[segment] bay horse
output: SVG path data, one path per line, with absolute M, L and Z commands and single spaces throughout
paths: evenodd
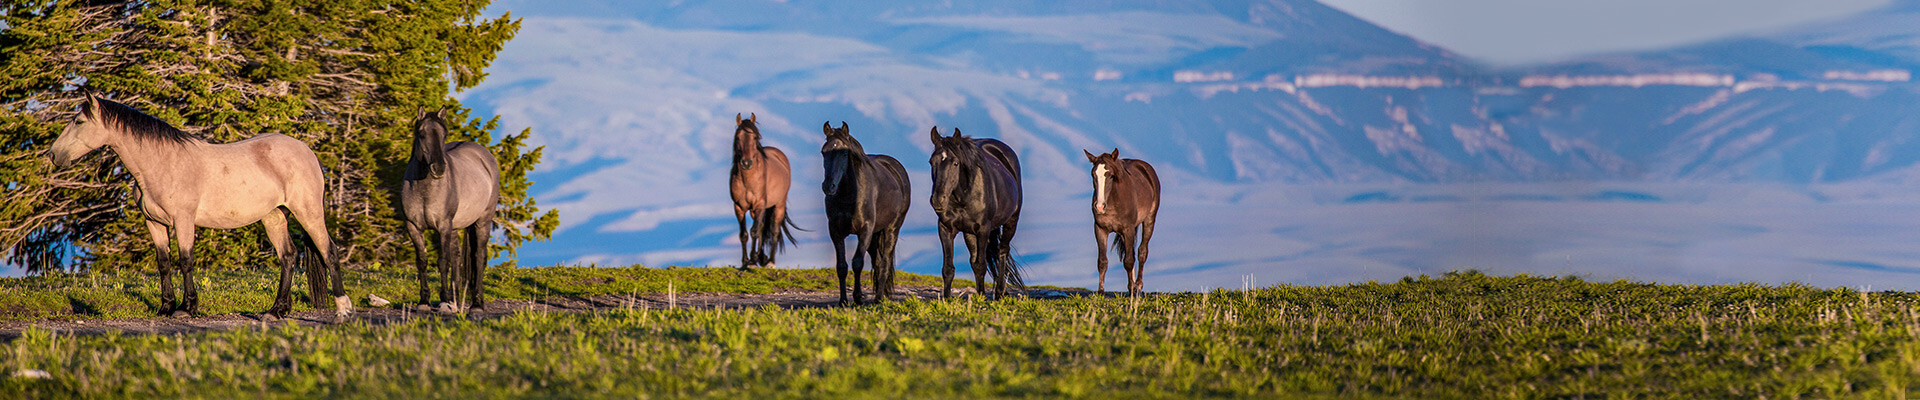
M 1092 166 L 1091 175 L 1094 186 L 1092 205 L 1097 244 L 1099 252 L 1097 266 L 1100 276 L 1099 291 L 1103 294 L 1108 266 L 1108 236 L 1115 234 L 1113 241 L 1121 257 L 1122 266 L 1127 272 L 1128 290 L 1130 295 L 1140 295 L 1143 289 L 1144 265 L 1148 256 L 1148 244 L 1152 237 L 1160 203 L 1161 184 L 1153 167 L 1147 162 L 1136 159 L 1121 159 L 1117 148 L 1110 153 L 1097 155 L 1083 150 Z
M 938 217 L 939 237 L 942 245 L 944 289 L 943 298 L 951 297 L 953 274 L 953 235 L 962 233 L 970 255 L 970 266 L 974 272 L 977 292 L 986 296 L 985 275 L 992 272 L 997 286 L 993 297 L 1005 297 L 1009 283 L 1018 288 L 1025 287 L 1018 265 L 1012 257 L 1010 245 L 1016 231 L 1022 200 L 1021 175 L 1016 153 L 1004 143 L 993 138 L 967 138 L 956 127 L 951 137 L 942 137 L 935 126 L 929 133 L 934 146 L 930 161 L 934 187 L 929 200 Z
M 836 251 L 836 268 L 840 281 L 841 305 L 848 305 L 847 275 L 849 270 L 845 240 L 850 235 L 857 235 L 851 267 L 853 277 L 852 304 L 862 304 L 860 278 L 864 258 L 872 259 L 875 302 L 886 302 L 892 293 L 895 269 L 895 253 L 900 231 L 910 204 L 910 180 L 902 164 L 894 158 L 886 155 L 867 154 L 843 121 L 840 128 L 833 128 L 830 123 L 822 123 L 826 139 L 821 149 L 825 171 L 822 187 L 825 197 L 825 207 L 829 222 L 828 230 Z
M 791 170 L 788 157 L 779 149 L 769 146 L 761 146 L 761 135 L 757 125 L 757 115 L 743 119 L 736 113 L 736 126 L 730 175 L 730 192 L 736 219 L 740 229 L 739 237 L 742 247 L 742 261 L 739 268 L 747 271 L 752 266 L 774 267 L 776 254 L 782 249 L 784 244 L 794 242 L 790 227 L 796 229 L 787 214 L 787 198 L 791 183 Z M 752 226 L 747 225 L 751 216 Z
M 423 112 L 415 119 L 412 151 L 405 169 L 400 194 L 407 235 L 416 248 L 416 267 L 421 305 L 430 304 L 427 251 L 429 244 L 422 230 L 432 229 L 438 235 L 438 265 L 441 301 L 455 310 L 461 309 L 460 294 L 464 293 L 468 304 L 477 309 L 485 309 L 484 284 L 490 241 L 500 195 L 500 169 L 492 151 L 480 144 L 464 141 L 448 142 L 444 110 Z M 462 231 L 467 235 L 463 244 L 459 237 Z
M 160 276 L 160 314 L 181 317 L 200 313 L 193 252 L 196 227 L 234 229 L 260 222 L 281 265 L 277 293 L 268 314 L 283 317 L 291 310 L 292 269 L 296 259 L 288 229 L 289 214 L 302 226 L 320 259 L 320 265 L 308 266 L 309 300 L 315 308 L 321 308 L 329 279 L 337 316 L 349 314 L 353 305 L 344 295 L 337 258 L 325 224 L 323 169 L 313 151 L 299 140 L 276 133 L 263 133 L 238 142 L 223 144 L 209 143 L 129 106 L 87 93 L 76 121 L 66 126 L 47 153 L 56 168 L 65 168 L 76 159 L 104 146 L 117 155 L 135 181 L 147 228 L 157 249 L 155 260 Z M 172 279 L 177 272 L 181 280 L 180 299 L 177 303 Z M 178 242 L 178 252 L 171 252 L 172 240 Z

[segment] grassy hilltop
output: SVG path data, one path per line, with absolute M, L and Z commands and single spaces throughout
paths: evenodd
M 280 326 L 202 334 L 71 336 L 32 330 L 0 352 L 0 370 L 47 370 L 47 379 L 0 378 L 0 397 L 92 396 L 293 397 L 311 396 L 394 397 L 425 393 L 451 397 L 637 397 L 660 398 L 819 397 L 1066 397 L 1070 398 L 1307 397 L 1521 398 L 1677 397 L 1685 398 L 1902 397 L 1920 374 L 1920 323 L 1914 295 L 1789 286 L 1686 286 L 1462 273 L 1390 283 L 1318 287 L 1280 286 L 1262 289 L 1128 298 L 983 301 L 907 301 L 852 309 L 618 310 L 595 313 L 521 313 L 495 319 L 423 318 L 387 325 L 355 323 L 319 328 Z

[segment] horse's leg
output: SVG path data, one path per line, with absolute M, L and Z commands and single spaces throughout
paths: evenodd
M 193 252 L 193 245 L 195 238 L 195 226 L 190 218 L 184 218 L 175 222 L 173 232 L 180 248 L 179 259 L 175 267 L 181 271 L 183 292 L 182 297 L 182 306 L 180 310 L 190 314 L 199 314 L 198 283 L 194 278 L 195 260 Z M 280 296 L 288 296 L 283 291 Z
M 776 258 L 785 236 L 783 235 L 786 218 L 786 207 L 784 203 L 775 206 L 770 209 L 768 214 L 766 236 L 772 240 L 773 244 L 765 257 L 765 267 L 777 268 Z M 857 278 L 859 268 L 856 264 L 856 274 Z M 856 281 L 856 288 L 859 286 Z
M 428 272 L 429 264 L 426 258 L 428 242 L 420 228 L 411 221 L 406 224 L 406 234 L 413 243 L 416 251 L 416 266 L 419 300 L 420 304 L 432 304 L 429 288 L 429 281 Z
M 741 262 L 738 269 L 745 270 L 749 270 L 749 264 L 750 252 L 749 247 L 750 239 L 749 228 L 747 224 L 746 211 L 743 207 L 736 203 L 734 207 L 734 211 L 739 229 L 738 237 L 741 244 Z
M 455 291 L 459 277 L 455 269 L 460 261 L 461 243 L 459 239 L 460 230 L 456 229 L 436 228 L 436 231 L 439 235 L 440 250 L 438 268 L 440 275 L 440 296 L 442 303 L 455 303 L 459 299 Z
M 1129 289 L 1137 293 L 1143 293 L 1144 289 L 1144 267 L 1148 257 L 1149 249 L 1149 243 L 1153 234 L 1155 224 L 1151 219 L 1143 224 L 1141 234 L 1140 242 L 1137 249 L 1137 255 L 1136 268 L 1134 272 L 1134 286 Z
M 983 254 L 991 254 L 989 249 L 982 249 L 981 244 L 986 241 L 977 234 L 971 233 L 962 233 L 963 238 L 969 252 L 970 267 L 975 275 L 976 287 L 976 293 L 981 296 L 988 296 L 985 280 L 986 274 L 991 267 L 984 260 Z
M 277 293 L 275 302 L 266 313 L 276 316 L 285 316 L 291 309 L 291 295 L 282 295 L 291 291 L 292 279 L 292 269 L 295 262 L 294 251 L 289 245 L 290 241 L 288 227 L 285 213 L 275 210 L 263 217 L 261 223 L 273 249 L 281 261 L 277 283 Z M 315 308 L 319 307 L 319 284 L 315 282 L 310 288 L 310 295 Z M 308 271 L 309 278 L 316 278 L 314 271 Z
M 846 259 L 846 247 L 844 241 L 847 235 L 843 234 L 837 233 L 830 233 L 835 251 L 836 257 L 836 270 L 839 281 L 837 287 L 840 297 L 839 305 L 844 306 L 850 305 L 848 297 L 848 286 L 847 277 L 850 267 Z
M 938 228 L 939 240 L 941 245 L 942 267 L 942 272 L 944 284 L 942 299 L 950 298 L 952 294 L 952 284 L 955 273 L 955 268 L 953 262 L 954 237 L 955 231 L 945 224 L 939 224 Z
M 1096 239 L 1096 243 L 1098 251 L 1097 260 L 1097 269 L 1099 277 L 1098 292 L 1104 294 L 1105 292 L 1104 285 L 1109 267 L 1109 261 L 1108 254 L 1109 250 L 1107 241 L 1111 232 L 1095 224 Z
M 168 227 L 160 222 L 149 220 L 146 222 L 151 238 L 156 245 L 155 264 L 160 276 L 160 303 L 158 313 L 163 316 L 168 315 L 176 309 L 176 305 L 171 274 L 174 261 L 171 249 L 172 245 Z
M 883 303 L 889 300 L 892 293 L 893 256 L 897 239 L 897 233 L 882 230 L 875 232 L 876 240 L 873 246 L 868 251 L 872 260 L 875 297 L 875 303 Z
M 1119 250 L 1121 258 L 1121 263 L 1127 275 L 1129 295 L 1138 295 L 1135 290 L 1136 286 L 1134 271 L 1137 269 L 1137 255 L 1135 249 L 1135 243 L 1137 243 L 1138 228 L 1130 228 L 1119 231 L 1121 241 Z
M 1004 297 L 1007 292 L 1008 282 L 1011 278 L 1011 265 L 1002 265 L 1001 261 L 1012 259 L 1006 255 L 1007 251 L 1002 232 L 1004 228 L 987 231 L 984 240 L 987 250 L 982 258 L 991 268 L 995 282 L 995 298 Z
M 856 247 L 851 261 L 852 265 L 853 288 L 852 295 L 854 305 L 863 304 L 862 295 L 861 274 L 866 262 L 865 258 L 868 257 L 872 236 L 872 232 L 866 232 L 858 235 L 856 239 Z
M 322 266 L 321 285 L 323 289 L 330 284 L 331 290 L 327 293 L 334 297 L 346 296 L 339 265 L 341 260 L 336 259 L 333 250 L 333 244 L 325 223 L 324 213 L 318 210 L 299 210 L 289 209 L 289 212 L 307 234 L 314 248 L 319 254 Z
M 489 266 L 488 256 L 490 249 L 490 234 L 494 223 L 492 214 L 483 217 L 472 226 L 468 228 L 468 250 L 470 258 L 466 275 L 468 283 L 469 300 L 472 308 L 485 310 L 484 292 L 484 283 L 486 270 Z

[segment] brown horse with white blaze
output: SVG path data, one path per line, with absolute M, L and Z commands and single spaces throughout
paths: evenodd
M 774 267 L 775 256 L 785 244 L 794 241 L 790 229 L 793 225 L 787 213 L 787 198 L 791 183 L 791 169 L 788 157 L 780 149 L 760 145 L 762 137 L 757 125 L 757 116 L 751 115 L 744 120 L 736 113 L 736 129 L 734 137 L 733 161 L 730 173 L 730 192 L 740 230 L 739 237 L 742 247 L 742 261 L 739 267 L 744 270 L 754 266 Z M 748 224 L 750 216 L 752 225 Z
M 1092 207 L 1098 250 L 1099 291 L 1103 293 L 1108 267 L 1108 236 L 1117 233 L 1113 240 L 1121 256 L 1121 262 L 1127 273 L 1129 295 L 1139 295 L 1143 289 L 1144 265 L 1148 255 L 1148 243 L 1152 238 L 1160 202 L 1161 184 L 1153 167 L 1147 162 L 1136 159 L 1121 159 L 1117 148 L 1110 153 L 1097 155 L 1083 150 L 1092 166 L 1091 174 L 1094 185 Z

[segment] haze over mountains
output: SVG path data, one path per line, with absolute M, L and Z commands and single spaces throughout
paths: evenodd
M 1238 285 L 1228 274 L 1262 274 L 1262 281 L 1333 282 L 1433 272 L 1463 265 L 1538 263 L 1538 247 L 1510 256 L 1434 255 L 1440 248 L 1412 252 L 1321 242 L 1300 235 L 1322 229 L 1296 210 L 1360 202 L 1480 198 L 1445 189 L 1418 193 L 1379 189 L 1414 183 L 1505 185 L 1546 182 L 1805 184 L 1910 182 L 1920 159 L 1920 99 L 1910 75 L 1920 56 L 1920 3 L 1906 2 L 1846 20 L 1659 51 L 1593 56 L 1547 65 L 1495 70 L 1308 0 L 1239 1 L 947 2 L 818 3 L 720 0 L 630 10 L 618 4 L 501 2 L 495 8 L 532 11 L 482 86 L 462 94 L 469 105 L 502 115 L 506 126 L 533 126 L 548 155 L 535 179 L 540 204 L 559 208 L 566 225 L 554 242 L 527 245 L 521 264 L 731 264 L 739 258 L 725 185 L 733 113 L 758 113 L 769 141 L 794 157 L 796 221 L 808 228 L 825 226 L 818 202 L 820 123 L 847 121 L 869 151 L 900 157 L 914 176 L 918 198 L 925 195 L 928 127 L 1001 138 L 1019 150 L 1026 168 L 1028 217 L 1015 244 L 1039 283 L 1091 285 L 1093 253 L 1087 207 L 1090 184 L 1081 150 L 1120 149 L 1123 156 L 1152 160 L 1161 170 L 1169 203 L 1148 272 L 1150 290 Z M 900 249 L 904 269 L 937 273 L 931 213 L 917 200 Z M 1669 201 L 1690 191 L 1631 187 L 1573 192 L 1564 198 Z M 814 231 L 782 265 L 831 266 L 831 247 Z M 1347 242 L 1446 241 L 1420 233 Z

